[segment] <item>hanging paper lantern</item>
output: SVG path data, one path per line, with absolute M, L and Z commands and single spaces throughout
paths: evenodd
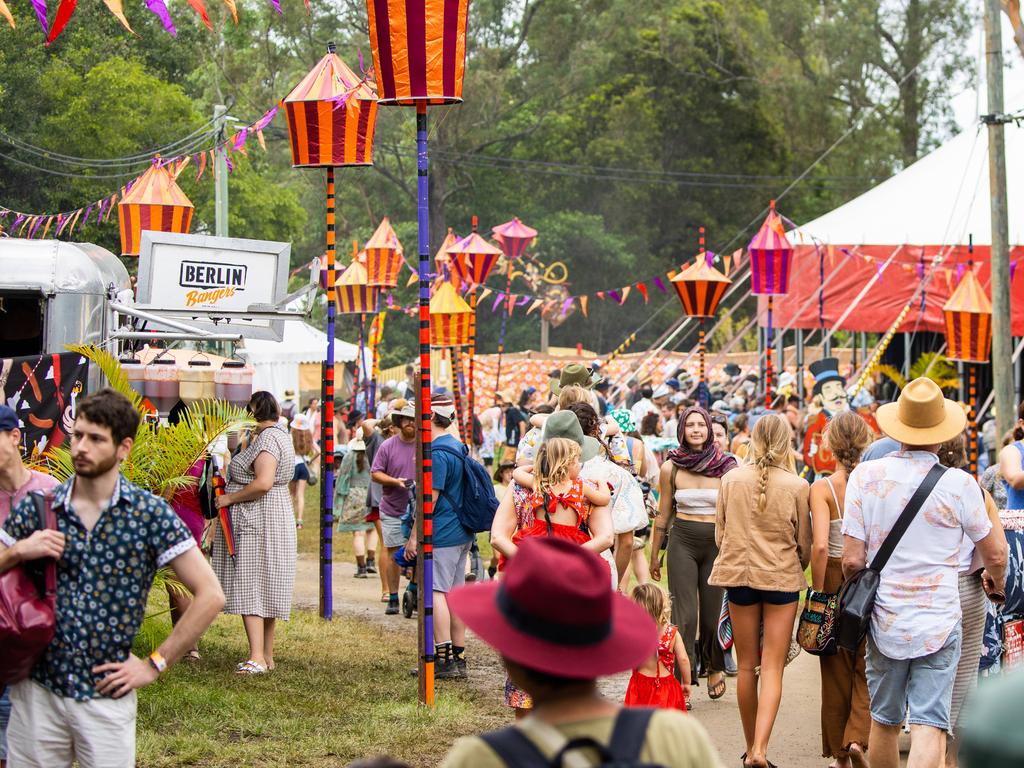
M 343 271 L 336 281 L 336 305 L 338 312 L 345 314 L 374 313 L 378 311 L 378 307 L 380 288 L 368 285 L 366 267 L 355 258 Z
M 990 358 L 992 339 L 992 305 L 983 288 L 972 269 L 967 269 L 952 295 L 943 307 L 947 348 L 946 357 L 955 360 L 982 363 L 988 362 Z
M 466 33 L 469 1 L 465 0 L 367 0 L 369 29 L 375 77 L 381 105 L 411 105 L 419 103 L 430 105 L 461 103 L 466 53 Z
M 442 281 L 430 302 L 431 328 L 431 347 L 450 347 L 469 344 L 471 310 L 468 304 L 460 297 L 451 283 Z
M 694 317 L 708 317 L 713 316 L 718 305 L 727 288 L 732 281 L 708 263 L 702 254 L 696 262 L 671 279 L 687 314 Z
M 452 260 L 452 267 L 461 279 L 472 284 L 481 284 L 485 282 L 498 259 L 502 255 L 502 251 L 489 243 L 477 233 L 472 233 L 453 244 L 446 250 Z
M 390 223 L 389 218 L 385 216 L 374 233 L 364 246 L 368 279 L 368 285 L 385 288 L 395 288 L 398 283 L 398 277 L 404 262 L 402 247 Z
M 377 101 L 373 89 L 336 55 L 334 43 L 329 43 L 328 52 L 283 100 L 289 132 L 293 167 L 355 166 L 372 165 L 372 154 L 377 112 Z
M 148 170 L 139 178 L 122 198 L 118 206 L 122 254 L 138 256 L 142 230 L 165 232 L 188 233 L 190 229 L 194 206 L 178 185 L 168 166 L 161 166 L 158 155 Z
M 781 217 L 774 211 L 774 201 L 771 210 L 761 227 L 748 246 L 751 262 L 751 291 L 755 294 L 786 294 L 788 290 L 790 270 L 793 248 L 787 238 Z
M 523 224 L 518 218 L 513 218 L 513 220 L 493 228 L 492 233 L 507 258 L 514 259 L 522 255 L 537 236 L 536 230 Z

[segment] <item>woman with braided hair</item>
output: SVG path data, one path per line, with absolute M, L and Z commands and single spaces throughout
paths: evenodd
M 747 749 L 742 759 L 745 767 L 766 768 L 771 765 L 767 759 L 768 743 L 781 700 L 783 671 L 791 640 L 801 591 L 806 587 L 804 572 L 811 555 L 811 531 L 807 482 L 796 475 L 791 448 L 792 429 L 784 417 L 770 412 L 759 419 L 753 429 L 745 464 L 723 477 L 717 502 L 715 539 L 720 550 L 708 582 L 726 589 L 738 664 L 737 696 Z

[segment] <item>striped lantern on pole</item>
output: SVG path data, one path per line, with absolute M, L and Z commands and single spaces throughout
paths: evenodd
M 344 314 L 353 314 L 374 313 L 378 312 L 378 307 L 380 288 L 368 285 L 366 268 L 357 258 L 343 270 L 336 282 L 336 291 L 335 298 L 338 312 Z
M 773 385 L 773 296 L 788 294 L 789 279 L 793 248 L 786 235 L 783 222 L 775 209 L 775 201 L 771 200 L 769 213 L 759 230 L 748 245 L 751 269 L 751 292 L 756 295 L 767 295 L 767 313 L 765 347 L 765 405 L 771 408 L 774 400 Z
M 948 358 L 968 363 L 963 372 L 967 379 L 968 430 L 969 434 L 968 449 L 969 471 L 973 476 L 977 473 L 978 447 L 976 415 L 977 411 L 977 364 L 990 362 L 992 338 L 992 304 L 973 270 L 969 265 L 956 288 L 943 307 Z
M 404 261 L 402 247 L 390 223 L 389 218 L 385 216 L 374 233 L 364 246 L 366 257 L 366 265 L 369 285 L 382 288 L 395 288 L 398 283 L 398 278 Z
M 495 239 L 508 259 L 512 260 L 521 256 L 532 243 L 538 234 L 536 230 L 522 223 L 517 217 L 508 222 L 491 229 Z
M 289 131 L 293 167 L 355 166 L 372 165 L 372 154 L 377 115 L 377 101 L 374 92 L 364 79 L 356 75 L 329 46 L 329 51 L 283 100 Z
M 164 232 L 189 233 L 194 207 L 192 203 L 177 184 L 169 166 L 161 166 L 158 155 L 148 170 L 134 182 L 131 188 L 122 198 L 118 207 L 122 254 L 126 256 L 138 256 L 142 230 Z
M 458 241 L 458 237 L 450 226 L 443 241 L 434 256 L 435 266 L 435 271 L 438 277 L 438 281 L 445 280 L 452 282 L 457 291 L 461 290 L 462 281 L 456 272 L 452 263 L 452 259 L 448 253 L 448 248 Z
M 461 103 L 466 53 L 466 34 L 469 0 L 367 0 L 369 31 L 375 75 L 381 103 L 387 105 L 440 105 Z
M 990 358 L 992 339 L 992 305 L 980 282 L 972 269 L 967 269 L 953 293 L 943 307 L 947 348 L 946 356 L 950 359 L 975 363 L 987 363 Z
M 707 317 L 713 316 L 726 290 L 732 281 L 709 263 L 710 259 L 704 250 L 704 228 L 700 227 L 700 245 L 701 251 L 695 262 L 680 273 L 671 278 L 687 315 L 698 319 L 698 345 L 699 379 L 701 383 L 698 392 L 698 398 L 703 408 L 708 406 L 708 397 L 706 377 L 706 351 L 704 322 Z
M 374 73 L 381 104 L 416 106 L 417 187 L 419 364 L 417 403 L 417 418 L 420 426 L 417 447 L 416 523 L 421 547 L 417 561 L 418 592 L 419 701 L 428 706 L 434 705 L 433 546 L 430 534 L 433 524 L 433 495 L 430 433 L 430 349 L 431 341 L 429 160 L 428 143 L 428 106 L 461 103 L 466 55 L 466 35 L 469 0 L 366 0 Z M 373 263 L 375 256 L 367 248 L 370 284 L 380 284 Z
M 493 269 L 502 253 L 500 249 L 490 244 L 477 233 L 477 217 L 473 216 L 473 230 L 470 235 L 456 242 L 448 248 L 451 264 L 457 275 L 471 286 L 469 293 L 470 321 L 468 359 L 468 391 L 465 434 L 472 434 L 472 430 L 475 406 L 475 357 L 476 313 L 478 296 L 477 286 L 484 283 Z
M 325 425 L 334 423 L 335 383 L 335 322 L 338 305 L 342 301 L 336 284 L 335 171 L 336 166 L 366 166 L 372 164 L 372 146 L 376 117 L 373 91 L 346 66 L 336 54 L 336 45 L 330 42 L 326 54 L 287 96 L 284 101 L 294 167 L 322 167 L 326 169 L 325 212 L 326 236 L 326 294 L 335 300 L 328 302 L 326 322 L 327 345 L 322 384 Z M 325 428 L 322 432 L 321 454 L 324 458 L 324 466 L 320 522 L 320 594 L 319 613 L 328 621 L 333 615 L 334 450 L 334 430 Z M 356 270 L 349 279 L 360 276 Z
M 460 346 L 468 344 L 471 314 L 470 307 L 458 294 L 450 282 L 445 281 L 440 284 L 430 302 L 431 326 L 431 346 L 439 348 Z

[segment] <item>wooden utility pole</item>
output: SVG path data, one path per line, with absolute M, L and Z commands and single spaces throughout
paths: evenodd
M 988 131 L 989 178 L 991 217 L 991 244 L 990 255 L 993 327 L 992 358 L 993 383 L 996 411 L 997 436 L 1012 428 L 1015 422 L 1013 380 L 1013 368 L 1010 364 L 1012 352 L 1007 197 L 1004 126 L 1007 119 L 1003 112 L 1003 57 L 1001 45 L 1001 13 L 1000 0 L 985 0 L 986 66 L 988 114 L 981 117 Z

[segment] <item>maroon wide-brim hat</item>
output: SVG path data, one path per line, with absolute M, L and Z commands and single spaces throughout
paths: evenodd
M 611 589 L 608 562 L 575 543 L 555 538 L 532 538 L 524 541 L 506 568 L 504 581 L 470 585 L 455 589 L 447 596 L 450 609 L 476 634 L 506 658 L 538 672 L 578 679 L 590 679 L 634 668 L 657 651 L 658 629 L 646 610 Z

